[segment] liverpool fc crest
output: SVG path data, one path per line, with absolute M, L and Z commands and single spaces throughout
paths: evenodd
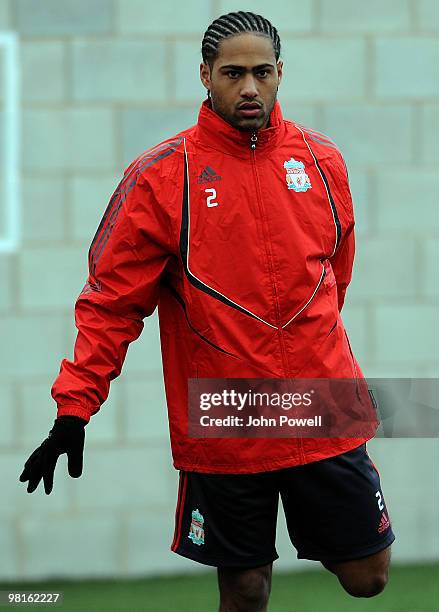
M 284 167 L 286 170 L 286 181 L 288 188 L 293 190 L 297 192 L 304 192 L 311 188 L 311 183 L 309 178 L 306 173 L 304 163 L 291 158 L 290 160 L 284 162 Z
M 195 544 L 200 545 L 204 544 L 204 518 L 198 509 L 192 511 L 192 519 L 190 527 L 190 531 L 188 537 Z

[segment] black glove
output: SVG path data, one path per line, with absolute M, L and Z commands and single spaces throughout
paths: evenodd
M 18 479 L 22 482 L 28 481 L 27 493 L 32 493 L 37 487 L 43 477 L 46 495 L 52 493 L 54 472 L 59 455 L 67 452 L 68 462 L 68 473 L 75 478 L 81 476 L 83 465 L 83 452 L 85 436 L 85 426 L 87 422 L 81 417 L 64 415 L 55 419 L 53 427 L 44 441 L 30 456 L 26 462 L 22 473 Z

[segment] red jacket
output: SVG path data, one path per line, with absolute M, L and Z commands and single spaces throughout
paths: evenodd
M 158 305 L 163 363 L 174 467 L 180 469 L 203 472 L 241 473 L 266 471 L 311 462 L 350 450 L 369 438 L 257 438 L 193 439 L 187 433 L 188 378 L 364 378 L 351 349 L 340 315 L 351 274 L 354 255 L 354 216 L 346 169 L 341 153 L 328 137 L 283 118 L 279 104 L 275 104 L 268 127 L 255 135 L 236 130 L 211 110 L 207 100 L 201 106 L 197 124 L 145 152 L 129 166 L 108 205 L 89 249 L 89 277 L 75 304 L 75 319 L 78 330 L 73 361 L 64 359 L 51 391 L 60 415 L 77 415 L 89 421 L 108 397 L 110 381 L 120 374 L 129 343 L 140 337 L 144 320 Z M 154 409 L 145 398 L 145 411 Z

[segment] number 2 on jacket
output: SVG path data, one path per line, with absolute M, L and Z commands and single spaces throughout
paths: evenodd
M 214 188 L 206 188 L 205 191 L 206 194 L 211 193 L 209 194 L 212 194 L 207 196 L 207 206 L 209 207 L 213 207 L 218 205 L 218 202 L 214 201 L 215 200 L 217 196 L 216 191 Z

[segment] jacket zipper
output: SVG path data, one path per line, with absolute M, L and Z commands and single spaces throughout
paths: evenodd
M 263 207 L 259 178 L 256 166 L 256 149 L 258 138 L 257 133 L 253 132 L 250 140 L 252 155 L 252 163 L 256 186 L 258 207 L 261 217 L 262 225 L 265 241 L 265 247 L 275 305 L 275 310 L 277 329 L 282 358 L 282 364 L 285 377 L 289 377 L 289 371 L 287 355 L 281 322 L 279 301 L 277 291 L 274 273 L 268 226 L 266 227 L 265 215 Z

